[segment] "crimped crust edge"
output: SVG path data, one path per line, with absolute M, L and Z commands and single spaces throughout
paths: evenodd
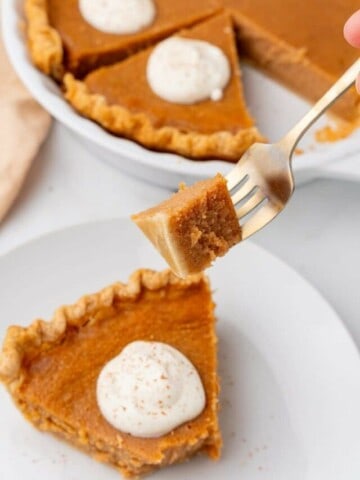
M 141 269 L 136 271 L 131 275 L 127 284 L 115 283 L 93 294 L 83 296 L 74 304 L 58 308 L 49 322 L 38 318 L 29 327 L 10 326 L 7 331 L 0 354 L 0 380 L 7 385 L 10 391 L 14 391 L 22 383 L 21 368 L 23 359 L 30 348 L 39 348 L 44 344 L 50 344 L 55 343 L 62 338 L 69 326 L 80 327 L 87 323 L 86 318 L 96 311 L 101 307 L 110 307 L 116 301 L 136 300 L 143 290 L 159 290 L 169 285 L 176 285 L 184 288 L 204 282 L 209 283 L 203 274 L 190 276 L 186 279 L 179 279 L 169 270 L 158 272 L 146 269 Z
M 113 133 L 136 141 L 150 149 L 172 152 L 188 157 L 201 160 L 202 159 L 217 158 L 236 162 L 244 152 L 256 141 L 264 141 L 256 127 L 244 128 L 235 134 L 225 131 L 220 131 L 209 134 L 205 134 L 197 132 L 185 132 L 175 127 L 165 126 L 157 128 L 153 126 L 148 116 L 143 113 L 134 113 L 126 108 L 119 105 L 109 105 L 104 96 L 90 92 L 85 82 L 78 80 L 68 72 L 64 77 L 65 97 L 70 104 L 82 115 L 96 122 Z
M 50 24 L 46 4 L 46 0 L 25 0 L 24 9 L 27 22 L 27 38 L 30 55 L 35 65 L 44 73 L 51 76 L 57 81 L 61 81 L 64 74 L 63 57 L 64 53 L 61 39 L 59 34 Z

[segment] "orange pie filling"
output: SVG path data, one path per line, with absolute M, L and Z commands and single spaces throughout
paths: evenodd
M 201 181 L 188 188 L 182 187 L 179 192 L 157 206 L 133 216 L 133 220 L 153 244 L 165 259 L 175 274 L 184 278 L 188 275 L 199 272 L 210 266 L 217 257 L 225 255 L 231 247 L 241 241 L 241 229 L 227 186 L 225 178 L 218 174 L 215 178 Z
M 168 272 L 142 271 L 135 272 L 127 285 L 116 284 L 96 294 L 82 298 L 77 304 L 59 309 L 51 322 L 37 321 L 27 328 L 17 327 L 9 328 L 0 357 L 0 377 L 25 417 L 41 430 L 54 433 L 86 451 L 99 460 L 113 465 L 129 476 L 135 476 L 188 458 L 197 452 L 203 451 L 213 458 L 219 457 L 221 442 L 217 416 L 218 406 L 218 386 L 215 323 L 212 300 L 208 283 L 204 277 L 193 277 L 186 281 L 179 280 Z M 96 391 L 99 375 L 106 364 L 122 352 L 126 346 L 136 341 L 161 342 L 170 346 L 182 353 L 196 369 L 204 389 L 206 400 L 205 408 L 193 419 L 156 438 L 145 438 L 137 437 L 114 428 L 105 418 L 99 408 Z
M 46 73 L 59 77 L 65 71 L 70 71 L 80 78 L 93 69 L 122 60 L 135 52 L 168 36 L 182 28 L 192 25 L 214 14 L 220 7 L 218 0 L 205 0 L 173 2 L 166 0 L 156 0 L 155 17 L 136 32 L 120 34 L 103 31 L 90 23 L 83 13 L 78 0 L 25 0 L 26 15 L 29 21 L 28 33 L 30 49 L 34 63 Z
M 224 14 L 212 18 L 191 29 L 183 31 L 176 35 L 176 39 L 205 42 L 222 53 L 227 59 L 230 71 L 229 79 L 215 98 L 207 98 L 187 104 L 171 102 L 160 97 L 151 86 L 147 75 L 149 62 L 154 53 L 154 48 L 147 49 L 122 62 L 93 71 L 82 82 L 67 74 L 64 80 L 67 100 L 82 114 L 94 120 L 113 133 L 131 138 L 152 149 L 172 151 L 193 158 L 221 158 L 236 161 L 251 144 L 262 138 L 255 127 L 245 104 L 232 22 L 228 15 Z
M 175 153 L 194 159 L 220 159 L 236 161 L 253 142 L 263 140 L 248 112 L 242 89 L 238 54 L 233 33 L 234 25 L 240 54 L 271 75 L 311 101 L 316 101 L 356 59 L 359 53 L 343 39 L 343 26 L 346 20 L 358 7 L 357 0 L 330 1 L 322 0 L 312 1 L 254 0 L 199 0 L 195 1 L 139 0 L 144 6 L 139 10 L 132 8 L 125 23 L 119 17 L 87 0 L 25 0 L 26 14 L 28 21 L 28 42 L 33 62 L 43 71 L 64 83 L 66 98 L 79 113 L 96 122 L 109 131 L 137 142 L 150 149 Z M 187 105 L 170 102 L 155 93 L 146 77 L 147 63 L 153 52 L 150 47 L 174 34 L 179 37 L 206 41 L 221 49 L 231 63 L 231 77 L 221 96 L 218 91 L 210 98 Z M 350 134 L 360 121 L 360 101 L 355 89 L 351 89 L 334 104 L 332 111 L 345 121 L 345 125 L 341 124 L 341 131 L 325 130 L 318 137 L 323 140 L 333 140 Z M 124 0 L 123 5 L 130 5 Z
M 241 52 L 253 63 L 281 82 L 311 101 L 317 101 L 358 57 L 358 52 L 347 43 L 343 35 L 344 24 L 351 14 L 359 8 L 358 0 L 329 1 L 325 0 L 308 0 L 300 2 L 296 0 L 273 0 L 264 2 L 263 0 L 222 0 L 223 5 L 231 11 L 237 27 L 237 33 Z M 352 121 L 360 118 L 359 96 L 354 88 L 341 97 L 335 104 L 332 111 L 340 117 Z

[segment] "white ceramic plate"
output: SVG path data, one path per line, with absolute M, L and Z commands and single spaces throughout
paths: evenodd
M 53 82 L 34 68 L 28 57 L 22 31 L 19 27 L 23 21 L 22 8 L 23 0 L 7 0 L 2 3 L 2 27 L 4 41 L 11 60 L 19 76 L 36 99 L 57 119 L 65 125 L 93 152 L 105 161 L 112 163 L 115 167 L 155 184 L 176 189 L 180 180 L 190 184 L 195 180 L 214 175 L 218 172 L 226 173 L 232 168 L 231 164 L 220 161 L 194 162 L 175 155 L 152 152 L 130 141 L 113 136 L 92 122 L 81 117 L 65 102 L 59 90 Z M 258 72 L 245 66 L 244 75 L 246 98 L 262 132 L 273 140 L 278 140 L 309 108 L 308 104 L 285 88 L 277 84 Z M 358 162 L 347 163 L 344 172 L 341 166 L 344 158 L 351 158 L 359 151 L 360 133 L 358 132 L 351 138 L 330 146 L 326 144 L 320 145 L 315 144 L 312 130 L 304 141 L 306 152 L 295 161 L 298 182 L 321 176 L 330 176 L 360 180 L 360 167 Z M 338 168 L 327 171 L 327 167 L 337 161 L 341 160 Z
M 280 261 L 250 243 L 245 243 L 233 250 L 210 271 L 217 306 L 220 370 L 222 380 L 221 423 L 224 439 L 223 458 L 216 464 L 201 456 L 186 464 L 155 474 L 153 478 L 176 480 L 203 478 L 210 480 L 226 479 L 309 480 L 358 480 L 360 476 L 360 363 L 356 348 L 335 313 L 312 287 Z M 163 268 L 164 264 L 144 238 L 128 220 L 118 220 L 80 226 L 46 236 L 14 251 L 0 259 L 0 321 L 1 337 L 9 323 L 26 324 L 37 316 L 49 317 L 56 306 L 76 300 L 82 293 L 94 291 L 116 280 L 126 280 L 131 271 L 139 267 Z M 117 472 L 100 464 L 52 437 L 38 432 L 26 423 L 1 387 L 0 392 L 0 478 L 36 480 L 80 480 L 119 479 Z

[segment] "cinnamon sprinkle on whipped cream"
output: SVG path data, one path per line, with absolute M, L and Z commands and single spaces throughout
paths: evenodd
M 229 82 L 231 74 L 230 62 L 222 50 L 208 42 L 178 37 L 173 37 L 159 43 L 152 52 L 147 65 L 147 79 L 151 88 L 156 95 L 169 102 L 180 104 L 193 104 L 205 100 L 219 101 L 223 95 L 223 91 Z
M 100 410 L 108 422 L 114 427 L 122 432 L 145 438 L 162 436 L 170 432 L 178 426 L 197 417 L 203 410 L 206 402 L 204 389 L 198 373 L 192 363 L 179 351 L 167 344 L 155 342 L 136 341 L 126 346 L 119 355 L 106 364 L 99 376 L 97 384 L 97 399 Z

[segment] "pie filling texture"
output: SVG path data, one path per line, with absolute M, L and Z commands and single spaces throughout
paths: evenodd
M 217 0 L 196 0 L 196 2 L 156 0 L 156 17 L 153 23 L 136 34 L 129 34 L 121 35 L 105 33 L 91 26 L 81 15 L 77 0 L 43 0 L 47 8 L 49 19 L 49 24 L 60 34 L 64 47 L 64 59 L 65 69 L 74 73 L 77 77 L 82 76 L 96 68 L 122 60 L 135 52 L 168 36 L 180 29 L 196 23 L 215 13 L 219 8 Z M 29 4 L 35 0 L 27 0 Z
M 61 79 L 66 71 L 74 75 L 65 77 L 66 98 L 82 114 L 97 122 L 111 132 L 134 140 L 151 149 L 174 152 L 194 159 L 220 158 L 235 162 L 251 144 L 262 139 L 248 113 L 243 97 L 237 54 L 228 34 L 226 51 L 231 48 L 232 79 L 223 99 L 217 102 L 205 101 L 198 105 L 184 106 L 165 102 L 155 96 L 147 84 L 144 73 L 147 54 L 146 47 L 174 33 L 189 36 L 195 33 L 210 42 L 223 44 L 226 34 L 211 29 L 211 17 L 225 10 L 234 24 L 240 54 L 294 90 L 312 101 L 316 101 L 357 57 L 357 51 L 348 45 L 342 35 L 343 23 L 358 7 L 357 0 L 305 0 L 301 2 L 294 0 L 200 0 L 196 2 L 156 0 L 157 13 L 153 24 L 133 35 L 119 35 L 107 34 L 91 27 L 81 16 L 77 0 L 25 0 L 30 50 L 35 64 L 47 73 Z M 333 110 L 339 117 L 354 122 L 359 120 L 359 98 L 353 88 L 334 105 Z M 205 25 L 197 27 L 191 27 L 201 22 Z M 110 64 L 109 70 L 99 68 Z M 83 82 L 79 79 L 90 73 Z M 232 25 L 224 30 L 234 30 Z M 133 56 L 140 49 L 142 54 Z
M 231 11 L 237 26 L 237 32 L 241 50 L 248 59 L 276 79 L 311 101 L 318 100 L 358 57 L 358 51 L 350 46 L 344 39 L 343 28 L 346 21 L 359 7 L 357 0 L 277 0 L 222 0 L 223 5 Z M 353 120 L 359 118 L 359 96 L 353 88 L 337 101 L 332 111 L 344 119 Z
M 235 161 L 253 142 L 261 139 L 247 110 L 244 99 L 234 35 L 231 18 L 225 13 L 214 17 L 190 29 L 180 32 L 178 36 L 190 39 L 205 40 L 220 48 L 227 56 L 231 64 L 232 75 L 221 100 L 215 101 L 210 99 L 189 105 L 183 105 L 167 102 L 156 95 L 149 86 L 146 75 L 146 67 L 153 48 L 141 52 L 124 61 L 109 67 L 104 67 L 91 73 L 82 82 L 69 75 L 65 76 L 66 98 L 80 113 L 96 121 L 112 132 L 131 138 L 152 149 L 170 151 L 194 158 L 222 158 Z
M 227 186 L 225 178 L 219 174 L 214 178 L 201 181 L 187 188 L 183 186 L 179 192 L 157 206 L 133 216 L 133 220 L 153 244 L 168 263 L 174 273 L 179 276 L 184 278 L 188 275 L 200 272 L 210 266 L 217 257 L 225 255 L 229 249 L 241 240 L 241 229 Z
M 95 294 L 84 297 L 75 305 L 59 308 L 50 323 L 38 320 L 26 328 L 12 326 L 8 330 L 0 356 L 0 377 L 17 405 L 28 420 L 41 430 L 53 433 L 81 448 L 97 459 L 117 467 L 125 476 L 134 476 L 185 460 L 197 452 L 204 452 L 213 458 L 219 458 L 221 442 L 217 416 L 218 406 L 217 343 L 211 293 L 205 276 L 195 276 L 183 282 L 167 271 L 160 272 L 142 270 L 134 273 L 127 284 L 115 284 Z M 127 345 L 135 340 L 162 342 L 174 347 L 185 355 L 197 369 L 206 392 L 206 407 L 197 418 L 158 438 L 138 438 L 115 429 L 102 416 L 96 400 L 96 385 L 98 376 L 103 367 Z

